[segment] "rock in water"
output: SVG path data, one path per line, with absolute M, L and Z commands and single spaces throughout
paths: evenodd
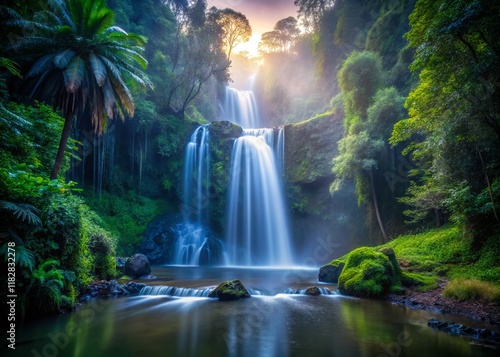
M 125 264 L 125 274 L 134 278 L 138 278 L 142 276 L 149 275 L 151 272 L 150 262 L 146 256 L 142 254 L 134 254 L 132 257 L 128 258 Z
M 323 266 L 320 268 L 318 276 L 318 280 L 322 282 L 334 283 L 338 283 L 338 279 L 344 267 L 345 263 L 340 261 L 336 264 L 338 265 L 333 264 L 333 263 L 338 261 L 335 261 L 331 263 Z
M 243 285 L 240 280 L 233 280 L 231 281 L 227 281 L 222 283 L 213 290 L 212 290 L 208 296 L 212 298 L 219 298 L 219 300 L 223 301 L 236 300 L 242 298 L 247 298 L 251 297 L 251 296 Z
M 315 286 L 314 286 L 307 288 L 305 292 L 306 295 L 314 296 L 318 296 L 321 295 L 321 292 L 319 288 Z

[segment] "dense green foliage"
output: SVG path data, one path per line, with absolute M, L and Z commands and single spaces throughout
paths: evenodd
M 124 118 L 125 114 L 133 115 L 134 103 L 129 89 L 125 81 L 134 84 L 151 85 L 145 73 L 135 66 L 139 64 L 144 70 L 148 63 L 141 55 L 145 42 L 144 37 L 129 33 L 114 25 L 114 14 L 106 5 L 104 0 L 70 0 L 66 2 L 58 0 L 49 0 L 46 8 L 31 19 L 24 19 L 12 10 L 3 24 L 7 29 L 13 28 L 25 34 L 34 29 L 32 34 L 23 36 L 6 46 L 5 51 L 11 51 L 22 66 L 24 77 L 17 91 L 28 101 L 40 100 L 61 110 L 65 119 L 65 123 L 53 169 L 51 173 L 51 179 L 57 178 L 74 117 L 90 117 L 92 126 L 100 135 L 109 119 L 116 117 Z
M 1 254 L 7 256 L 8 243 L 15 244 L 16 262 L 19 268 L 16 277 L 16 292 L 19 296 L 21 316 L 33 317 L 66 309 L 73 308 L 78 292 L 85 288 L 93 276 L 105 278 L 115 277 L 114 249 L 116 238 L 107 231 L 100 227 L 102 221 L 73 192 L 74 184 L 48 179 L 53 158 L 58 148 L 57 138 L 65 121 L 49 107 L 42 105 L 30 107 L 11 103 L 5 106 L 9 111 L 6 119 L 16 121 L 16 126 L 2 127 L 2 135 L 0 169 L 1 183 L 0 187 L 1 233 Z M 92 248 L 90 242 L 98 237 L 106 251 L 106 256 L 91 253 Z M 68 155 L 62 167 L 69 167 Z
M 419 74 L 419 84 L 410 94 L 406 102 L 410 117 L 397 123 L 391 138 L 392 143 L 412 141 L 407 150 L 418 164 L 416 171 L 419 175 L 412 185 L 404 202 L 412 208 L 409 212 L 415 220 L 423 218 L 431 212 L 442 212 L 463 225 L 479 246 L 490 234 L 498 234 L 499 219 L 496 206 L 498 199 L 498 160 L 500 101 L 498 83 L 500 63 L 498 26 L 494 25 L 500 10 L 498 3 L 483 1 L 418 1 L 410 19 L 411 29 L 406 35 L 411 47 L 416 49 L 415 61 L 410 68 Z

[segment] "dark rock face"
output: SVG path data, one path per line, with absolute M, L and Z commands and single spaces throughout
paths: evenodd
M 365 222 L 366 206 L 359 207 L 357 203 L 354 184 L 346 184 L 332 196 L 329 189 L 335 177 L 332 171 L 332 160 L 338 153 L 338 141 L 344 136 L 343 119 L 340 113 L 326 113 L 305 121 L 285 126 L 285 170 L 284 174 L 286 191 L 291 210 L 291 221 L 293 237 L 297 252 L 302 255 L 304 260 L 313 256 L 319 265 L 327 264 L 332 258 L 344 255 L 353 249 L 361 245 L 371 245 L 378 242 L 379 235 L 377 229 L 370 229 Z M 330 240 L 335 240 L 335 245 L 330 244 Z
M 470 337 L 475 339 L 486 340 L 497 343 L 500 343 L 500 334 L 494 331 L 489 330 L 480 328 L 476 328 L 468 327 L 462 324 L 458 324 L 453 322 L 449 323 L 440 321 L 433 318 L 428 320 L 427 325 L 437 330 L 445 332 L 450 334 L 459 335 Z
M 134 278 L 138 278 L 150 274 L 151 272 L 150 262 L 146 256 L 142 254 L 134 254 L 132 257 L 128 258 L 125 267 L 125 274 Z
M 231 281 L 227 281 L 222 283 L 213 290 L 212 290 L 208 296 L 212 298 L 217 298 L 221 301 L 225 301 L 236 300 L 242 298 L 247 298 L 251 297 L 251 296 L 243 285 L 240 280 L 233 280 Z
M 334 283 L 338 283 L 338 279 L 344 267 L 345 263 L 341 262 L 337 265 L 335 265 L 329 264 L 325 265 L 320 268 L 318 276 L 318 280 L 322 282 Z
M 312 183 L 327 177 L 332 177 L 332 158 L 338 154 L 337 143 L 342 137 L 344 131 L 342 125 L 342 118 L 336 116 L 332 112 L 300 123 L 289 125 L 285 127 L 285 177 L 288 182 L 303 184 Z
M 127 296 L 136 295 L 147 285 L 143 284 L 134 282 L 130 282 L 126 284 L 119 284 L 116 280 L 108 281 L 103 281 L 105 280 L 90 284 L 86 290 L 82 295 L 79 300 L 82 301 L 86 301 L 90 300 L 94 298 L 110 298 L 122 296 Z
M 175 244 L 177 239 L 177 235 L 175 231 L 172 227 L 185 221 L 180 213 L 169 213 L 158 216 L 148 226 L 144 234 L 144 237 L 140 247 L 140 252 L 146 256 L 152 263 L 169 263 L 172 261 L 175 248 Z
M 203 246 L 200 253 L 199 261 L 199 265 L 207 266 L 212 265 L 221 265 L 223 262 L 223 247 L 221 241 L 213 236 L 209 236 Z

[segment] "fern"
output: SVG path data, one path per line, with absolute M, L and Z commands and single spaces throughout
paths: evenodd
M 59 309 L 63 300 L 62 290 L 64 286 L 64 271 L 58 268 L 60 264 L 58 260 L 48 259 L 39 265 L 32 273 L 33 280 L 32 285 L 36 290 L 36 296 L 41 309 L 46 304 L 56 309 Z
M 41 226 L 42 224 L 41 220 L 38 216 L 39 210 L 35 207 L 29 204 L 21 203 L 15 203 L 7 201 L 0 201 L 0 209 L 6 210 L 11 212 L 15 218 L 22 221 L 34 226 Z

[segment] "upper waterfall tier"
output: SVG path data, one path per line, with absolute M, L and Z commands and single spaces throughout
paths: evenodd
M 230 87 L 226 87 L 224 100 L 222 104 L 222 119 L 238 124 L 244 129 L 257 128 L 260 126 L 260 118 L 254 94 L 252 91 L 241 91 Z

